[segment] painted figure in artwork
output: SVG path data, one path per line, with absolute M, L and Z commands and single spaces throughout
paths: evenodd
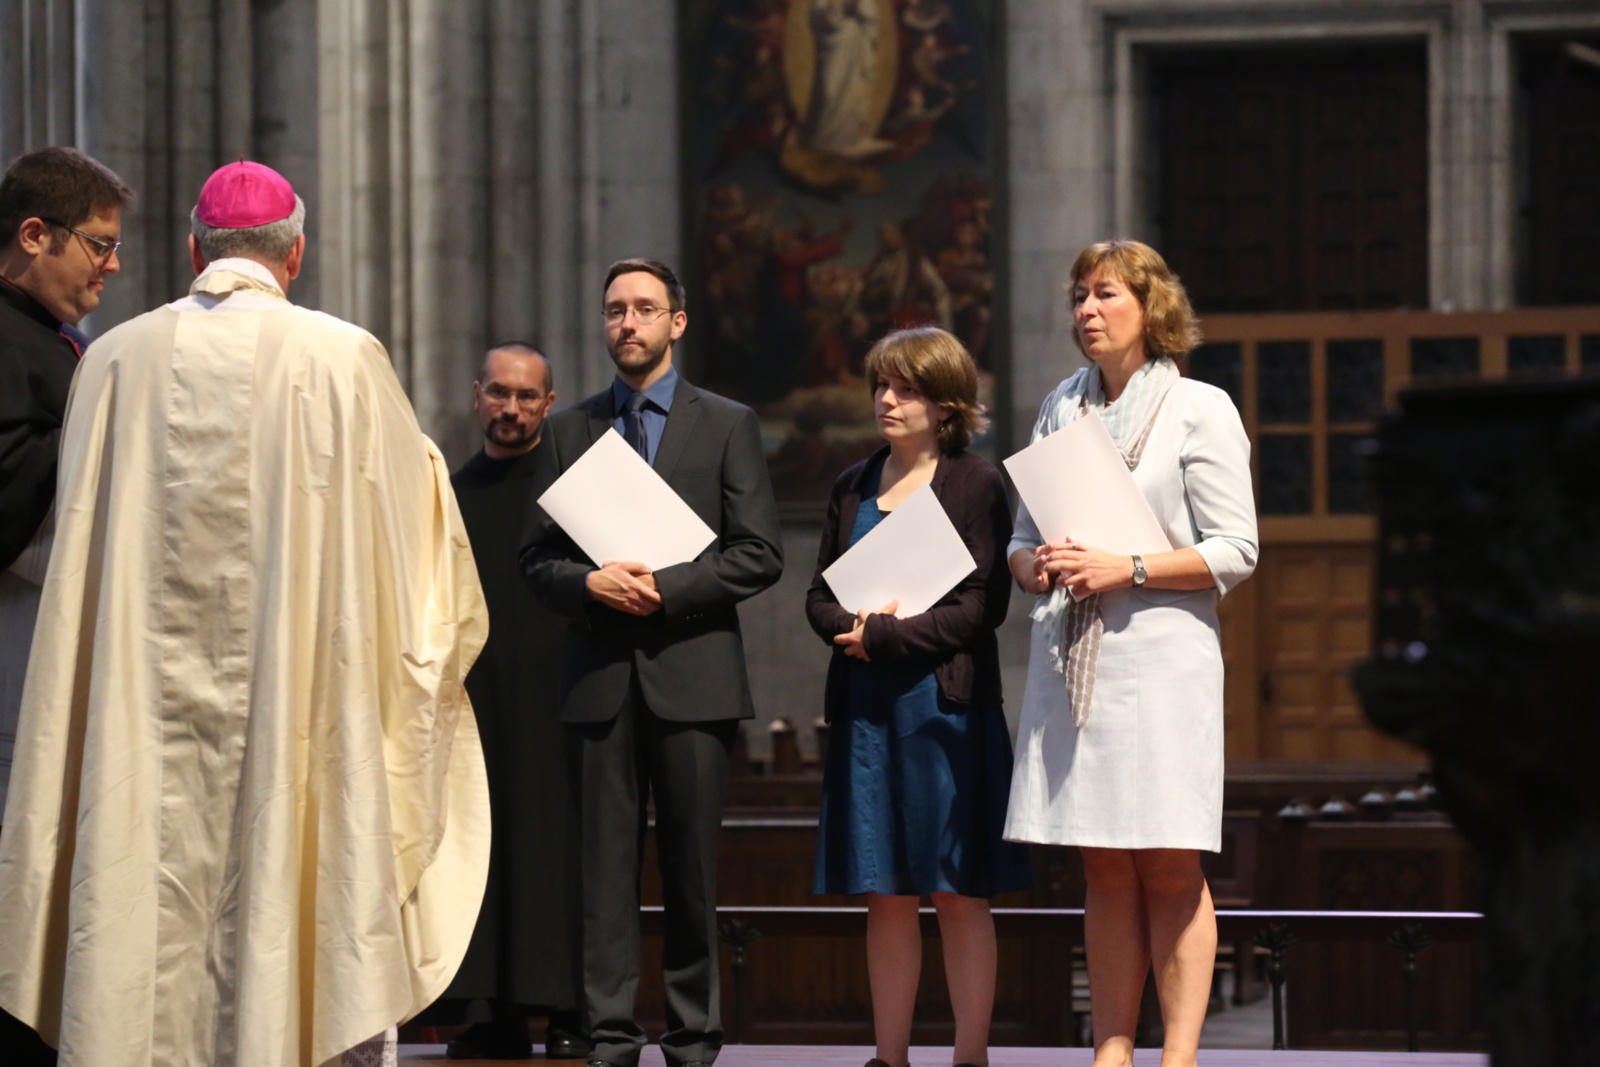
M 874 92 L 881 64 L 893 58 L 880 55 L 878 25 L 881 14 L 879 0 L 811 0 L 810 21 L 815 40 L 815 63 L 810 104 L 806 116 L 804 139 L 808 148 L 854 160 L 865 159 L 893 146 L 876 135 L 883 116 Z

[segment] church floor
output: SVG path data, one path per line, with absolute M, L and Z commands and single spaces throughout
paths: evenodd
M 1201 1056 L 1202 1067 L 1488 1067 L 1488 1056 L 1475 1053 L 1435 1053 L 1225 1050 L 1205 1050 Z M 719 1067 L 861 1067 L 872 1054 L 869 1048 L 756 1045 L 725 1046 L 717 1062 Z M 1092 1059 L 1092 1049 L 1060 1049 L 994 1048 L 990 1055 L 990 1067 L 1088 1067 Z M 400 1045 L 400 1067 L 432 1067 L 449 1063 L 453 1067 L 493 1067 L 513 1061 L 479 1061 L 447 1060 L 443 1045 Z M 943 1067 L 949 1056 L 948 1049 L 912 1049 L 911 1062 L 932 1067 Z M 1159 1061 L 1158 1050 L 1141 1050 L 1135 1057 L 1135 1067 L 1154 1067 Z M 659 1049 L 651 1047 L 646 1049 L 640 1067 L 663 1067 Z M 581 1066 L 582 1060 L 553 1061 L 541 1059 L 520 1062 Z

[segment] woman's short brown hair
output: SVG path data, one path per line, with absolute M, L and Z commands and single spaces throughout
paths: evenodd
M 867 354 L 865 372 L 869 389 L 875 394 L 882 378 L 888 376 L 904 379 L 947 414 L 937 430 L 938 445 L 942 452 L 955 453 L 964 449 L 989 425 L 983 408 L 978 401 L 978 374 L 973 359 L 959 340 L 947 331 L 931 326 L 895 330 L 879 340 Z
M 1145 348 L 1148 358 L 1165 357 L 1180 361 L 1202 341 L 1199 323 L 1183 286 L 1158 252 L 1144 243 L 1128 239 L 1115 239 L 1092 244 L 1079 254 L 1071 269 L 1071 294 L 1074 300 L 1077 285 L 1098 272 L 1104 271 L 1116 276 L 1129 286 L 1142 308 Z M 1074 330 L 1074 339 L 1082 349 L 1081 341 Z

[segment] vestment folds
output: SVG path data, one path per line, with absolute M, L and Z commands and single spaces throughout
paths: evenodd
M 0 848 L 0 1003 L 61 1048 L 63 1063 L 111 1067 L 321 1064 L 419 1010 L 443 990 L 462 958 L 483 889 L 489 828 L 482 756 L 462 681 L 484 640 L 484 609 L 471 554 L 438 451 L 422 436 L 381 346 L 365 332 L 322 314 L 294 308 L 252 278 L 224 270 L 203 274 L 190 298 L 119 326 L 89 350 L 74 386 L 64 436 L 56 537 L 24 696 L 18 762 Z

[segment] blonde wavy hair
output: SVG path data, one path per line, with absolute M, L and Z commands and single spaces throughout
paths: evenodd
M 974 361 L 961 342 L 948 332 L 933 325 L 896 330 L 879 340 L 868 353 L 865 363 L 865 375 L 869 389 L 874 395 L 881 379 L 887 375 L 904 379 L 947 414 L 937 430 L 937 442 L 941 451 L 948 454 L 964 450 L 989 425 L 984 410 L 978 401 L 978 374 Z
M 1202 340 L 1199 322 L 1180 280 L 1157 251 L 1142 242 L 1129 239 L 1114 239 L 1091 244 L 1080 253 L 1073 264 L 1067 289 L 1069 298 L 1074 301 L 1077 284 L 1101 271 L 1115 275 L 1127 285 L 1137 299 L 1142 311 L 1145 350 L 1148 358 L 1166 357 L 1181 362 Z M 1074 329 L 1073 336 L 1081 351 L 1082 343 Z

